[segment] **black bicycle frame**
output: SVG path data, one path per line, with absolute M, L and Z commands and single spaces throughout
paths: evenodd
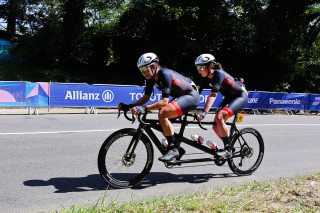
M 180 116 L 180 121 L 174 120 L 170 123 L 177 123 L 181 124 L 181 129 L 180 127 L 179 133 L 174 133 L 178 146 L 179 148 L 181 143 L 185 143 L 189 145 L 206 153 L 210 154 L 214 156 L 213 158 L 203 158 L 193 159 L 181 160 L 177 160 L 176 163 L 189 163 L 202 162 L 213 161 L 217 160 L 215 157 L 215 150 L 212 149 L 206 146 L 204 146 L 198 143 L 183 136 L 185 129 L 188 124 L 200 124 L 193 121 L 187 121 L 187 115 L 184 115 L 182 119 Z M 152 119 L 147 119 L 143 118 L 145 123 L 140 122 L 137 133 L 132 139 L 130 144 L 127 150 L 127 154 L 129 152 L 132 146 L 133 146 L 131 151 L 130 156 L 131 157 L 137 145 L 140 138 L 144 130 L 146 133 L 154 144 L 162 154 L 165 154 L 167 151 L 163 146 L 156 135 L 152 130 L 153 129 L 158 130 L 156 131 L 162 132 L 162 128 L 160 125 L 158 120 Z M 226 124 L 231 126 L 230 131 L 230 139 L 234 134 L 239 132 L 236 127 L 236 123 L 238 116 L 237 114 L 232 121 L 234 122 L 226 122 Z M 214 122 L 201 122 L 201 124 L 212 125 L 217 124 Z

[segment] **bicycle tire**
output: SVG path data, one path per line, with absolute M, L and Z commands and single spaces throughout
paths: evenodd
M 144 134 L 142 134 L 133 155 L 132 159 L 127 159 L 128 155 L 126 152 L 132 138 L 137 132 L 137 130 L 129 128 L 117 131 L 112 134 L 105 140 L 100 149 L 98 156 L 98 166 L 99 172 L 103 179 L 109 184 L 115 187 L 120 188 L 129 188 L 140 183 L 149 173 L 153 164 L 153 160 L 154 154 L 152 145 L 148 137 Z
M 231 148 L 233 151 L 233 157 L 230 159 L 228 159 L 228 164 L 231 170 L 236 174 L 240 176 L 247 175 L 251 175 L 260 165 L 262 161 L 264 154 L 264 143 L 261 135 L 256 129 L 250 128 L 245 128 L 241 130 L 237 134 L 232 137 L 231 144 Z M 244 139 L 245 141 L 247 145 L 244 144 Z

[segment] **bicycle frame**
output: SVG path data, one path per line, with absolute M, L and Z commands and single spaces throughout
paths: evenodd
M 180 164 L 185 163 L 194 163 L 198 162 L 217 161 L 216 155 L 214 150 L 206 146 L 204 146 L 198 143 L 183 136 L 185 129 L 188 124 L 200 124 L 197 122 L 187 120 L 187 117 L 192 115 L 188 114 L 180 117 L 180 121 L 175 120 L 170 123 L 177 123 L 182 124 L 180 128 L 179 133 L 174 133 L 179 148 L 181 143 L 184 143 L 189 145 L 213 156 L 212 158 L 200 158 L 196 159 L 176 160 L 175 162 L 171 162 L 172 165 Z M 155 134 L 152 129 L 162 132 L 162 129 L 160 125 L 158 120 L 152 119 L 147 119 L 145 114 L 143 118 L 142 117 L 143 122 L 141 122 L 139 118 L 140 122 L 137 133 L 133 138 L 127 150 L 127 153 L 130 153 L 130 158 L 137 145 L 140 138 L 144 130 L 154 144 L 162 154 L 165 154 L 167 150 L 163 147 L 157 136 Z M 231 127 L 229 132 L 230 139 L 236 133 L 240 132 L 239 131 L 236 126 L 236 122 L 238 117 L 238 114 L 234 117 L 233 122 L 224 122 Z M 215 122 L 201 122 L 201 124 L 211 125 L 215 124 Z M 200 125 L 201 129 L 203 127 Z M 131 149 L 131 154 L 130 152 Z
M 138 115 L 139 125 L 137 129 L 131 128 L 124 128 L 113 133 L 105 140 L 100 149 L 98 156 L 98 166 L 99 172 L 105 181 L 113 186 L 120 188 L 128 188 L 140 183 L 148 174 L 151 170 L 154 158 L 154 145 L 163 155 L 168 151 L 161 143 L 155 133 L 155 130 L 162 133 L 161 125 L 157 119 L 146 119 L 146 114 Z M 227 162 L 229 167 L 235 174 L 240 176 L 247 175 L 251 175 L 260 165 L 264 155 L 264 143 L 261 134 L 253 128 L 244 128 L 238 131 L 236 124 L 238 118 L 238 114 L 233 118 L 233 122 L 224 122 L 230 126 L 230 148 L 232 148 L 232 157 L 227 159 L 221 159 L 218 155 L 219 150 L 212 149 L 199 143 L 187 138 L 183 136 L 187 125 L 192 124 L 197 124 L 201 128 L 206 130 L 201 124 L 214 125 L 214 122 L 201 122 L 197 120 L 195 115 L 185 114 L 177 120 L 170 121 L 173 123 L 177 123 L 181 124 L 180 130 L 174 133 L 179 149 L 179 156 L 163 163 L 167 168 L 171 168 L 175 166 L 179 166 L 186 163 L 211 162 L 218 166 L 222 166 Z M 180 146 L 181 142 L 210 155 L 202 155 L 202 158 L 188 158 L 180 160 L 186 151 Z M 128 120 L 135 121 L 135 117 L 129 118 L 124 110 L 124 115 Z M 193 121 L 187 118 L 192 115 Z

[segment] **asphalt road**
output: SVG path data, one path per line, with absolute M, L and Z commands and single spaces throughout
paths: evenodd
M 269 180 L 315 173 L 320 171 L 320 116 L 294 115 L 247 115 L 239 126 L 241 128 L 248 126 L 256 128 L 262 134 L 265 144 L 265 155 L 261 165 L 252 176 L 239 177 L 233 174 L 227 165 L 218 167 L 211 163 L 206 163 L 184 166 L 171 169 L 167 169 L 158 159 L 160 152 L 155 150 L 155 160 L 151 172 L 142 185 L 131 189 L 119 189 L 109 188 L 99 175 L 97 167 L 97 156 L 101 145 L 107 136 L 118 129 L 126 127 L 137 127 L 137 123 L 132 124 L 123 118 L 116 120 L 116 114 L 100 114 L 96 115 L 80 114 L 48 114 L 44 115 L 1 115 L 0 140 L 0 212 L 24 212 L 53 211 L 75 204 L 82 205 L 95 203 L 106 194 L 105 200 L 108 204 L 111 200 L 119 202 L 165 196 L 169 194 L 186 194 L 205 189 L 228 185 L 236 185 L 254 181 Z M 186 136 L 197 133 L 208 139 L 218 141 L 210 127 L 208 131 L 199 130 L 198 126 L 188 126 L 185 132 Z M 187 149 L 188 153 L 199 153 L 199 151 Z M 212 119 L 213 114 L 206 117 Z

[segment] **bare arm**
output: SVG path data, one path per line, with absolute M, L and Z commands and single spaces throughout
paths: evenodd
M 207 112 L 209 111 L 215 100 L 217 96 L 217 93 L 211 92 L 208 97 L 205 104 L 204 111 Z
M 207 113 L 210 109 L 214 102 L 217 96 L 217 93 L 211 92 L 208 97 L 206 101 L 205 106 L 203 112 L 202 112 L 198 114 L 197 115 L 197 119 L 199 120 L 203 120 Z
M 149 101 L 150 97 L 149 95 L 143 95 L 140 99 L 133 103 L 132 104 L 133 108 L 135 106 L 141 106 L 145 104 Z
M 159 101 L 149 105 L 147 105 L 147 110 L 156 110 L 161 108 L 167 105 L 169 100 L 169 98 L 163 98 L 163 99 Z
M 163 99 L 155 103 L 145 106 L 146 107 L 145 110 L 147 111 L 159 109 L 163 107 L 168 104 L 169 98 L 163 98 Z M 138 115 L 139 113 L 134 106 L 131 110 L 133 114 Z M 143 97 L 136 102 L 134 103 L 135 105 L 138 101 L 140 103 L 138 104 L 142 103 L 142 100 L 141 100 Z M 136 106 L 138 106 L 137 104 Z

